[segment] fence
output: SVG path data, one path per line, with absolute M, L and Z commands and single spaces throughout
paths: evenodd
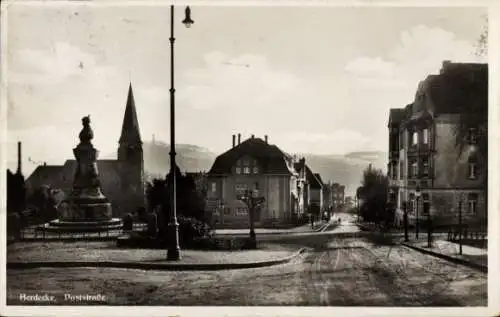
M 80 240 L 87 241 L 103 241 L 116 240 L 117 238 L 125 233 L 123 229 L 101 230 L 89 231 L 75 232 L 53 231 L 48 231 L 40 226 L 29 226 L 31 227 L 22 228 L 19 232 L 19 237 L 10 237 L 9 242 L 11 243 L 17 241 L 27 242 L 32 241 L 58 241 L 62 240 L 67 241 L 76 241 Z M 147 225 L 144 223 L 133 223 L 133 231 L 142 231 L 146 230 Z

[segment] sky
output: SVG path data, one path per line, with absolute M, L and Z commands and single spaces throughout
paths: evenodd
M 474 55 L 476 42 L 486 23 L 486 8 L 311 7 L 192 6 L 194 25 L 188 29 L 182 25 L 184 7 L 176 7 L 175 30 L 176 143 L 196 144 L 219 154 L 231 146 L 231 135 L 241 133 L 243 138 L 269 136 L 269 141 L 290 153 L 340 154 L 367 150 L 386 151 L 388 146 L 387 123 L 389 109 L 404 106 L 413 101 L 418 82 L 429 74 L 438 72 L 443 60 L 460 61 L 481 61 Z M 169 143 L 170 33 L 170 7 L 158 6 L 33 5 L 11 4 L 7 11 L 7 104 L 8 136 L 7 153 L 8 167 L 16 169 L 16 141 L 23 141 L 23 163 L 26 169 L 34 169 L 34 163 L 61 164 L 72 157 L 72 149 L 77 145 L 82 116 L 90 114 L 94 131 L 94 145 L 104 156 L 116 152 L 126 101 L 128 86 L 132 82 L 142 138 L 145 142 L 153 137 Z

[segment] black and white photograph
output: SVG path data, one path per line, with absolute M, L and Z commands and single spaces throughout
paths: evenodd
M 421 314 L 427 310 L 440 316 L 465 315 L 492 316 L 500 312 L 491 290 L 498 264 L 489 239 L 498 216 L 488 218 L 499 209 L 492 203 L 498 187 L 496 152 L 499 138 L 493 132 L 492 106 L 488 55 L 495 51 L 490 30 L 494 18 L 490 5 L 400 5 L 348 4 L 266 1 L 219 3 L 215 1 L 2 1 L 2 37 L 1 170 L 2 246 L 2 315 L 42 315 L 70 305 L 72 310 L 94 308 L 93 315 L 108 309 L 161 308 L 162 315 L 184 316 L 172 307 L 198 308 L 196 315 L 204 314 L 204 306 L 226 309 L 224 315 L 253 315 L 252 306 L 264 315 L 318 315 L 302 308 L 320 308 L 330 316 L 341 306 L 351 315 L 365 315 L 360 308 L 371 310 L 369 315 L 388 316 L 387 309 L 400 307 L 399 315 Z

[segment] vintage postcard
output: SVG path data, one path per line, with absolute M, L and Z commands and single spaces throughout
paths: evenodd
M 496 101 L 499 26 L 494 2 L 456 3 L 370 1 L 366 2 L 196 1 L 10 1 L 2 2 L 1 205 L 2 316 L 48 315 L 211 315 L 246 316 L 269 315 L 306 316 L 346 314 L 356 316 L 420 315 L 451 316 L 492 316 L 498 314 L 498 249 L 498 127 L 500 117 Z

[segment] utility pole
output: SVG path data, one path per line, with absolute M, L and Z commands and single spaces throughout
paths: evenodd
M 462 255 L 462 198 L 461 196 L 459 202 L 458 219 L 458 223 L 459 229 L 458 227 L 459 233 L 459 254 Z

